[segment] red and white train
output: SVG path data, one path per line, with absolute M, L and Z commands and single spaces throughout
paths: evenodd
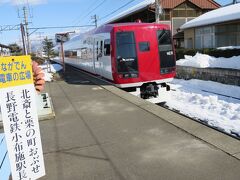
M 171 33 L 168 25 L 151 23 L 123 23 L 119 24 L 108 24 L 86 33 L 79 35 L 64 43 L 64 48 L 65 62 L 86 71 L 96 75 L 99 75 L 115 84 L 117 87 L 133 89 L 140 88 L 141 96 L 143 98 L 148 98 L 152 96 L 156 97 L 158 94 L 158 86 L 165 87 L 169 90 L 169 87 L 166 83 L 171 81 L 175 75 L 176 69 L 175 64 L 175 53 L 172 41 Z

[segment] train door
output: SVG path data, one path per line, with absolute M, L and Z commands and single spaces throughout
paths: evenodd
M 98 39 L 95 39 L 95 57 L 94 62 L 95 70 L 96 74 L 100 75 L 102 74 L 101 72 L 102 64 L 101 60 L 102 54 L 102 48 L 103 44 L 102 40 Z
M 138 61 L 136 47 L 136 43 L 134 31 L 124 31 L 122 32 L 117 32 L 116 35 L 116 47 L 117 67 L 117 71 L 119 75 L 120 75 L 124 78 L 137 78 L 138 76 Z
M 95 41 L 96 43 L 96 41 L 93 37 L 92 42 L 92 54 L 93 52 L 92 59 L 93 57 L 92 61 L 93 69 L 93 73 L 96 74 L 96 66 L 95 68 L 96 55 L 95 51 L 96 45 Z
M 108 79 L 113 80 L 112 73 L 112 65 L 110 53 L 111 53 L 110 46 L 110 37 L 108 36 L 107 35 L 103 42 L 103 52 L 101 60 L 102 58 L 102 76 Z

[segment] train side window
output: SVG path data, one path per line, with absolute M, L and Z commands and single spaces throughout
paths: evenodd
M 98 62 L 99 53 L 98 40 L 96 43 L 96 56 Z
M 139 42 L 139 48 L 141 52 L 143 52 L 150 51 L 150 43 L 148 42 Z
M 103 41 L 100 41 L 100 50 L 99 57 L 102 57 L 103 51 Z
M 105 39 L 104 42 L 104 54 L 105 56 L 109 56 L 110 54 L 110 39 Z

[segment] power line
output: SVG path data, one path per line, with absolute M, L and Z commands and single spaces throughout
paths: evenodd
M 83 15 L 84 17 L 86 13 L 83 14 L 79 16 L 74 20 L 72 21 L 74 25 L 75 21 L 76 23 L 79 22 L 79 19 L 82 19 Z M 92 9 L 90 8 L 100 0 L 98 0 L 96 1 L 97 0 L 93 0 L 95 1 L 91 4 L 86 8 L 84 9 L 87 10 L 87 13 L 89 9 Z
M 29 0 L 27 0 L 27 4 L 29 15 L 30 18 L 33 18 L 33 9 L 31 8 L 30 10 Z
M 77 28 L 88 27 L 92 27 L 95 25 L 81 25 L 77 26 L 56 26 L 44 27 L 30 28 L 28 29 L 34 30 L 31 34 L 35 33 L 36 31 L 42 29 L 40 30 L 47 29 L 58 29 L 73 28 Z
M 5 31 L 19 30 L 20 29 L 20 25 L 19 24 L 17 25 L 6 25 L 0 26 L 0 32 Z
M 70 28 L 85 27 L 90 27 L 91 26 L 91 27 L 95 25 L 78 25 L 80 26 L 56 26 L 42 27 L 36 27 L 38 28 L 34 27 L 36 28 L 32 27 L 34 28 L 28 28 L 31 29 L 51 29 L 66 28 Z
M 130 0 L 130 1 L 123 5 L 117 9 L 116 9 L 110 13 L 106 15 L 99 19 L 102 20 L 111 15 L 123 8 L 130 4 L 131 3 L 137 0 Z
M 95 8 L 90 11 L 89 12 L 88 14 L 87 12 L 87 16 L 86 14 L 82 19 L 86 18 L 88 16 L 98 8 L 104 4 L 107 0 L 103 0 L 100 4 L 98 4 Z M 78 22 L 79 22 L 79 21 L 78 20 Z
M 68 28 L 72 28 L 87 27 L 92 27 L 95 25 L 81 25 L 77 26 L 50 26 L 46 27 L 48 26 L 44 27 L 31 27 L 27 29 L 31 30 L 35 30 L 38 29 L 36 30 L 43 29 L 53 29 Z M 0 32 L 3 31 L 11 31 L 20 30 L 20 26 L 19 24 L 17 25 L 8 25 L 0 26 Z

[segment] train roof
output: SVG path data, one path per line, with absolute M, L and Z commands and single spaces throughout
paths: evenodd
M 164 24 L 152 23 L 144 23 L 130 22 L 128 23 L 124 23 L 106 24 L 101 26 L 87 32 L 77 35 L 65 43 L 64 43 L 67 48 L 67 49 L 73 47 L 71 46 L 75 46 L 75 42 L 78 41 L 79 41 L 85 37 L 86 36 L 90 36 L 94 34 L 105 33 L 110 33 L 114 28 L 121 27 L 130 27 L 128 26 L 135 27 L 143 27 L 160 28 L 164 28 L 169 29 L 169 25 Z
M 141 23 L 137 22 L 128 22 L 126 23 L 121 23 L 107 24 L 104 26 L 111 26 L 115 27 L 124 26 L 143 26 L 156 25 L 157 26 L 162 25 L 164 24 L 154 23 L 149 23 L 139 22 Z
M 98 33 L 99 31 L 102 32 L 102 31 L 109 32 L 114 28 L 117 27 L 124 27 L 133 26 L 137 27 L 141 26 L 145 26 L 160 27 L 169 27 L 169 26 L 165 24 L 151 23 L 141 23 L 133 22 L 129 22 L 127 23 L 123 23 L 107 24 L 103 25 L 93 30 L 93 33 Z

